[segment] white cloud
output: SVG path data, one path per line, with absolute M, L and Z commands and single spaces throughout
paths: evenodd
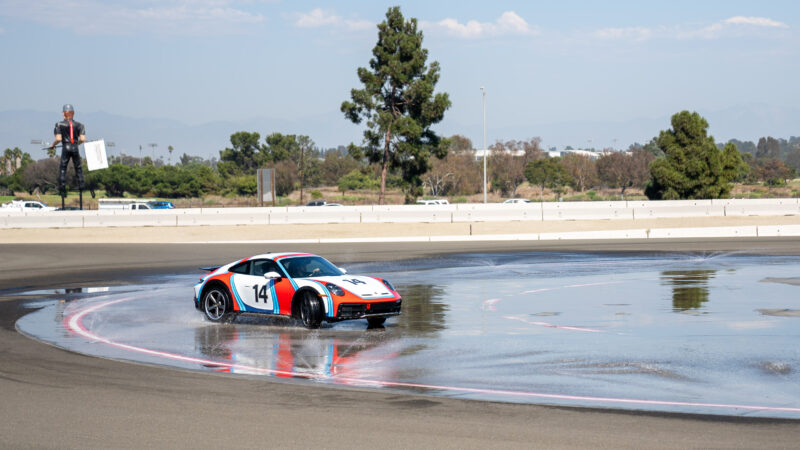
M 763 27 L 782 28 L 790 28 L 787 24 L 767 18 L 759 17 L 751 17 L 737 16 L 726 19 L 725 21 L 722 21 L 726 24 L 739 25 L 750 25 Z
M 513 11 L 506 11 L 498 19 L 493 22 L 480 22 L 473 20 L 462 23 L 455 19 L 451 18 L 446 18 L 437 22 L 421 22 L 421 26 L 425 29 L 430 29 L 436 31 L 442 31 L 446 33 L 460 38 L 473 39 L 485 37 L 505 35 L 534 35 L 539 34 L 538 28 L 532 27 L 521 17 Z
M 604 40 L 644 41 L 657 38 L 666 39 L 714 39 L 732 36 L 754 35 L 761 35 L 769 29 L 785 29 L 790 27 L 786 24 L 772 19 L 761 17 L 752 17 L 736 16 L 704 26 L 690 26 L 686 25 L 668 26 L 660 26 L 652 28 L 638 26 L 618 28 L 606 28 L 598 30 L 592 33 L 592 37 Z
M 330 12 L 326 12 L 319 8 L 317 8 L 307 13 L 299 13 L 295 25 L 304 28 L 313 28 L 330 25 L 338 24 L 342 21 L 341 17 Z
M 294 22 L 295 26 L 303 28 L 335 27 L 355 31 L 373 28 L 375 24 L 367 20 L 353 19 L 345 19 L 332 11 L 326 11 L 320 8 L 316 8 L 307 13 L 298 13 L 294 14 Z
M 144 0 L 125 1 L 75 0 L 68 2 L 57 0 L 39 0 L 32 2 L 25 0 L 4 0 L 0 8 L 0 14 L 20 19 L 33 21 L 72 31 L 81 34 L 130 34 L 140 32 L 167 34 L 192 35 L 198 34 L 213 35 L 235 33 L 241 32 L 244 26 L 264 23 L 265 19 L 262 15 L 235 8 L 233 0 L 163 0 L 159 2 Z

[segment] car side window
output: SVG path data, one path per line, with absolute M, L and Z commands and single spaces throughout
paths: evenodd
M 250 269 L 251 261 L 246 261 L 241 263 L 240 263 L 233 266 L 229 269 L 230 272 L 240 274 L 250 274 Z
M 257 260 L 253 261 L 251 274 L 255 276 L 263 276 L 265 273 L 274 271 L 281 274 L 282 272 L 276 263 L 272 260 L 265 259 L 263 260 Z

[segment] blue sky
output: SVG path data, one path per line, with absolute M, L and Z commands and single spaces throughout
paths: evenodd
M 526 139 L 537 135 L 548 143 L 548 123 L 626 121 L 669 116 L 682 109 L 712 111 L 754 104 L 793 108 L 800 103 L 800 40 L 798 36 L 800 3 L 789 1 L 582 1 L 532 2 L 410 1 L 390 3 L 367 1 L 312 2 L 300 1 L 221 0 L 1 0 L 0 5 L 0 51 L 3 61 L 0 78 L 3 88 L 0 110 L 59 111 L 62 103 L 72 102 L 79 112 L 104 112 L 138 118 L 167 118 L 193 125 L 214 121 L 243 121 L 261 118 L 310 123 L 304 133 L 326 146 L 348 142 L 320 142 L 330 132 L 319 129 L 320 119 L 357 140 L 361 129 L 348 123 L 337 110 L 357 83 L 356 68 L 367 65 L 377 36 L 375 27 L 391 5 L 399 4 L 405 16 L 419 19 L 431 61 L 439 61 L 443 70 L 438 90 L 448 92 L 453 104 L 440 128 L 444 134 L 463 133 L 479 145 L 481 138 L 481 86 L 486 86 L 488 139 Z M 587 141 L 592 132 L 576 129 L 574 146 Z M 608 135 L 591 145 L 612 146 Z

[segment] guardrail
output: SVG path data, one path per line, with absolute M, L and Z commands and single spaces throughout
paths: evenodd
M 0 229 L 21 228 L 82 228 L 105 227 L 242 225 L 298 224 L 447 223 L 522 221 L 637 220 L 665 218 L 719 217 L 734 216 L 800 216 L 800 198 L 783 199 L 746 199 L 659 201 L 561 202 L 514 204 L 389 205 L 318 207 L 195 208 L 163 210 L 108 210 L 25 212 L 9 209 L 0 209 Z

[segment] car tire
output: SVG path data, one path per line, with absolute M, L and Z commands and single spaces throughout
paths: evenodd
M 202 309 L 207 319 L 213 322 L 223 323 L 227 323 L 231 321 L 233 317 L 232 307 L 229 296 L 225 289 L 218 287 L 214 287 L 203 293 L 202 305 Z
M 369 317 L 371 318 L 367 318 L 368 325 L 370 328 L 382 326 L 385 322 L 386 321 L 386 317 Z
M 304 327 L 311 329 L 315 329 L 320 327 L 322 320 L 322 313 L 319 299 L 315 298 L 311 293 L 305 293 L 299 306 L 299 318 Z

